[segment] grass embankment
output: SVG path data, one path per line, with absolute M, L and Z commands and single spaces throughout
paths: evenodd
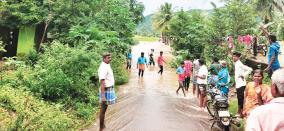
M 153 42 L 157 41 L 160 39 L 158 37 L 154 37 L 140 36 L 136 35 L 132 38 L 136 41 L 140 41 Z
M 27 54 L 32 50 L 35 48 L 33 48 L 34 46 L 35 30 L 35 26 L 23 26 L 25 27 L 21 27 L 20 30 L 18 42 L 17 53 L 18 55 Z
M 229 105 L 230 105 L 229 109 L 230 113 L 233 113 L 231 114 L 236 115 L 238 108 L 238 102 L 236 98 L 232 98 L 234 99 L 231 99 Z M 244 131 L 244 121 L 243 120 L 239 121 L 241 122 L 241 126 L 239 127 L 233 126 L 233 130 L 238 131 Z

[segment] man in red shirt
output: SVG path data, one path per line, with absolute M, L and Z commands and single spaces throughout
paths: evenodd
M 191 58 L 188 56 L 186 56 L 186 60 L 184 62 L 184 68 L 185 74 L 184 72 L 185 76 L 184 85 L 186 91 L 188 92 L 188 90 L 190 82 L 190 77 L 192 74 L 192 63 L 189 59 Z
M 160 71 L 159 69 L 158 75 L 160 72 L 162 76 L 163 70 L 163 63 L 166 63 L 163 57 L 163 51 L 160 51 L 160 55 L 157 60 L 158 66 L 159 64 Z

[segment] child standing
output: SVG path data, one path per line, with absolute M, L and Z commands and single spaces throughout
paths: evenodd
M 178 94 L 178 93 L 180 89 L 181 88 L 184 94 L 184 97 L 186 97 L 184 86 L 183 84 L 185 79 L 184 72 L 184 62 L 181 62 L 179 67 L 177 68 L 176 72 L 178 75 L 178 80 L 179 86 L 177 90 L 176 91 L 177 96 Z

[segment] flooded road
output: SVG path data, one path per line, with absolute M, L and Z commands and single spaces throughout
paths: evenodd
M 132 69 L 129 73 L 129 83 L 119 87 L 120 89 L 118 93 L 118 100 L 116 104 L 109 107 L 106 116 L 106 131 L 178 131 L 206 131 L 210 130 L 209 116 L 206 112 L 198 110 L 197 102 L 197 98 L 193 96 L 191 90 L 188 92 L 187 97 L 183 97 L 181 89 L 178 96 L 174 93 L 178 86 L 177 77 L 175 70 L 169 67 L 169 62 L 173 57 L 170 52 L 170 48 L 164 44 L 141 42 L 140 44 L 133 47 L 132 50 L 133 54 Z M 138 77 L 138 69 L 136 69 L 136 65 L 137 59 L 142 51 L 147 55 L 152 48 L 156 50 L 154 55 L 155 63 L 160 51 L 164 51 L 164 57 L 166 58 L 167 64 L 165 67 L 163 76 L 158 75 L 158 67 L 149 67 L 145 70 L 143 79 Z M 99 119 L 88 129 L 88 131 L 98 131 Z

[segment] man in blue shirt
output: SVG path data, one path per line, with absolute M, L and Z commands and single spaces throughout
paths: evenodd
M 268 39 L 268 40 L 270 44 L 270 48 L 268 54 L 268 65 L 266 69 L 264 70 L 269 72 L 268 73 L 268 74 L 271 79 L 271 77 L 273 72 L 278 69 L 280 68 L 280 64 L 278 60 L 278 56 L 280 48 L 280 44 L 277 41 L 277 40 L 276 36 L 269 33 L 267 29 L 268 25 L 263 25 L 265 26 L 261 26 L 261 28 Z
M 126 69 L 129 70 L 127 69 L 131 69 L 132 57 L 131 49 L 129 49 L 129 52 L 127 54 L 127 65 Z
M 141 57 L 138 58 L 137 65 L 138 70 L 139 68 L 138 76 L 141 77 L 139 76 L 143 77 L 144 72 L 145 68 L 146 65 L 147 67 L 147 60 L 144 56 L 144 52 L 141 52 Z
M 271 77 L 273 72 L 281 67 L 280 66 L 278 59 L 278 56 L 280 48 L 280 44 L 278 43 L 275 35 L 269 35 L 268 37 L 270 45 L 270 48 L 268 54 L 268 65 L 266 69 L 265 70 L 269 71 L 269 77 Z

